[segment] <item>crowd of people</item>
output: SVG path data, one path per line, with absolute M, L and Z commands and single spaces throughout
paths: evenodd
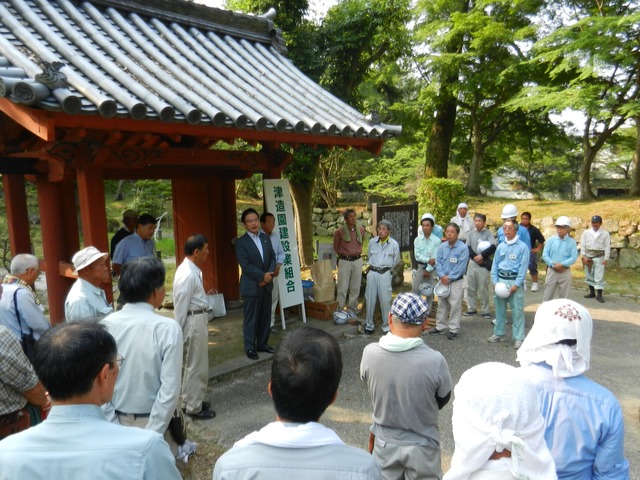
M 240 440 L 215 463 L 213 479 L 274 478 L 436 479 L 629 479 L 629 465 L 624 456 L 624 429 L 620 405 L 611 392 L 583 375 L 590 365 L 592 320 L 587 308 L 565 297 L 571 283 L 570 266 L 578 259 L 577 245 L 568 233 L 571 223 L 566 216 L 555 220 L 557 235 L 548 240 L 530 227 L 531 214 L 524 212 L 519 226 L 514 205 L 504 206 L 502 226 L 496 239 L 488 230 L 483 213 L 469 218 L 467 205 L 463 203 L 443 231 L 431 214 L 423 215 L 415 245 L 416 268 L 411 292 L 392 297 L 390 270 L 400 261 L 399 245 L 391 236 L 393 226 L 386 219 L 378 223 L 375 237 L 369 241 L 365 334 L 374 332 L 373 307 L 380 302 L 382 337 L 364 348 L 359 371 L 372 400 L 369 452 L 345 445 L 336 432 L 319 423 L 321 416 L 336 399 L 343 368 L 340 347 L 331 335 L 306 325 L 284 336 L 276 350 L 267 343 L 275 317 L 272 291 L 282 263 L 272 217 L 249 208 L 240 217 L 247 231 L 234 245 L 242 273 L 240 285 L 244 302 L 243 331 L 246 356 L 255 360 L 258 351 L 273 354 L 268 389 L 277 420 Z M 184 245 L 185 258 L 174 275 L 174 319 L 155 313 L 165 298 L 165 266 L 154 254 L 148 223 L 131 226 L 131 211 L 122 216 L 128 233 L 113 249 L 121 260 L 118 282 L 122 306 L 115 312 L 101 287 L 111 282 L 107 253 L 90 246 L 77 252 L 72 259 L 78 278 L 65 302 L 66 322 L 51 329 L 33 288 L 40 264 L 34 255 L 16 255 L 0 293 L 0 479 L 35 478 L 179 478 L 186 447 L 183 414 L 197 420 L 216 417 L 206 397 L 209 365 L 207 342 L 208 305 L 200 270 L 209 256 L 207 238 L 196 233 Z M 425 344 L 423 333 L 457 339 L 463 315 L 489 317 L 489 284 L 494 285 L 495 325 L 489 343 L 504 342 L 507 306 L 512 312 L 514 345 L 521 368 L 495 363 L 480 364 L 464 373 L 455 389 L 444 355 Z M 357 308 L 365 231 L 355 220 L 355 211 L 346 211 L 344 228 L 335 233 L 334 246 L 339 259 L 338 296 L 340 307 Z M 592 217 L 592 228 L 582 235 L 580 250 L 591 297 L 601 302 L 610 243 L 599 216 Z M 537 255 L 544 244 L 542 260 L 548 267 L 544 301 L 537 310 L 532 330 L 524 336 L 524 294 L 527 269 L 538 289 Z M 438 426 L 440 410 L 452 399 L 455 451 L 449 471 L 443 477 Z M 435 327 L 427 326 L 435 295 L 439 299 Z M 128 243 L 140 254 L 122 253 Z
M 567 298 L 572 284 L 571 266 L 581 257 L 589 292 L 586 296 L 604 304 L 605 268 L 611 253 L 610 235 L 602 226 L 602 216 L 593 215 L 590 228 L 583 231 L 579 248 L 570 234 L 572 220 L 566 216 L 559 216 L 554 222 L 556 234 L 547 240 L 539 229 L 531 223 L 531 212 L 518 213 L 516 205 L 506 203 L 501 213 L 502 224 L 495 235 L 487 228 L 487 216 L 481 213 L 470 215 L 467 203 L 459 203 L 455 216 L 442 229 L 431 212 L 422 215 L 413 247 L 416 268 L 412 272 L 412 292 L 425 298 L 430 310 L 435 296 L 439 299 L 435 326 L 428 331 L 428 335 L 444 335 L 454 341 L 460 333 L 462 316 L 479 316 L 491 320 L 490 306 L 492 297 L 495 310 L 493 335 L 487 339 L 491 343 L 504 341 L 508 307 L 512 314 L 514 348 L 519 348 L 524 340 L 524 304 L 527 270 L 531 276 L 530 290 L 536 293 L 540 288 L 538 267 L 539 255 L 546 268 L 543 301 L 559 298 Z M 365 335 L 374 333 L 374 312 L 379 302 L 381 313 L 381 330 L 383 334 L 389 331 L 387 319 L 392 297 L 391 271 L 401 259 L 397 242 L 392 238 L 392 223 L 383 219 L 376 227 L 376 235 L 369 242 L 365 295 Z M 349 209 L 344 212 L 345 224 L 334 233 L 334 248 L 338 261 L 337 301 L 339 310 L 347 308 L 358 312 L 358 298 L 362 272 L 362 246 L 366 235 L 363 227 L 357 224 L 355 212 Z

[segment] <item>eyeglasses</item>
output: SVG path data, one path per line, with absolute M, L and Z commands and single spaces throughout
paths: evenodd
M 125 360 L 123 356 L 117 353 L 115 361 L 109 362 L 108 362 L 111 368 L 113 368 L 114 364 L 117 364 L 119 368 L 120 367 L 123 365 L 124 360 Z

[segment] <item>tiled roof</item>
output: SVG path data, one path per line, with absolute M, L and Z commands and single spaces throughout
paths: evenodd
M 365 116 L 332 95 L 303 75 L 287 58 L 283 40 L 269 18 L 240 14 L 177 0 L 96 0 L 84 2 L 65 0 L 1 0 L 0 5 L 0 97 L 38 109 L 64 112 L 71 115 L 83 114 L 203 125 L 306 134 L 383 139 L 400 133 L 401 127 L 369 123 Z

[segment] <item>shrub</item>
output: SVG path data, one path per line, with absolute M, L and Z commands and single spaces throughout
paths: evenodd
M 448 223 L 448 219 L 455 214 L 458 204 L 466 197 L 464 185 L 460 181 L 441 178 L 428 178 L 422 180 L 417 192 L 420 216 L 426 212 L 432 213 L 436 219 L 436 223 L 443 225 Z

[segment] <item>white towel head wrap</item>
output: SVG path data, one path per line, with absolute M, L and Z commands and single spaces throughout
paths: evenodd
M 527 380 L 522 370 L 502 363 L 490 362 L 475 366 L 465 372 L 456 386 L 452 420 L 455 448 L 449 472 L 444 476 L 444 480 L 467 480 L 475 472 L 482 469 L 494 452 L 511 451 L 511 457 L 506 459 L 511 473 L 516 479 L 537 480 L 549 480 L 557 478 L 553 459 L 544 439 L 544 422 L 533 385 Z
M 517 353 L 517 359 L 523 367 L 531 364 L 544 362 L 551 366 L 555 377 L 562 378 L 577 376 L 588 370 L 590 359 L 590 347 L 592 332 L 592 318 L 586 308 L 574 301 L 567 299 L 554 299 L 541 304 L 536 313 L 533 326 Z M 558 343 L 563 340 L 575 340 L 576 344 L 572 346 Z

